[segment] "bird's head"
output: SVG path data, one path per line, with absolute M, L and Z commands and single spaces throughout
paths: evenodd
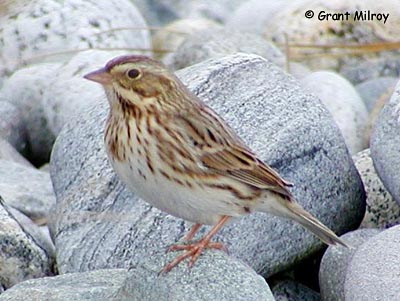
M 173 91 L 177 91 L 177 83 L 179 80 L 160 63 L 145 56 L 135 55 L 123 56 L 115 58 L 107 63 L 105 67 L 85 75 L 84 78 L 102 84 L 105 90 L 111 105 L 116 102 L 125 102 L 126 105 L 132 105 L 141 108 L 151 105 L 156 106 L 162 106 L 165 98 Z

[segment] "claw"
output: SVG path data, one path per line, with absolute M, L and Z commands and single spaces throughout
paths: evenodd
M 222 216 L 218 222 L 204 238 L 197 242 L 189 244 L 178 245 L 174 245 L 168 248 L 166 252 L 175 251 L 184 251 L 184 253 L 178 256 L 171 262 L 166 265 L 158 274 L 165 274 L 172 270 L 176 266 L 181 262 L 187 258 L 191 257 L 188 265 L 190 269 L 202 253 L 204 249 L 212 249 L 227 250 L 222 243 L 214 242 L 210 242 L 211 239 L 219 230 L 229 219 L 229 216 Z M 196 224 L 187 237 L 192 238 L 193 236 L 200 226 L 201 225 Z

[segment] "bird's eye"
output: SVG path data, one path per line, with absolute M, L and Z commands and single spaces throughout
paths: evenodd
M 137 79 L 140 75 L 140 71 L 137 69 L 131 69 L 127 72 L 127 76 L 131 79 Z

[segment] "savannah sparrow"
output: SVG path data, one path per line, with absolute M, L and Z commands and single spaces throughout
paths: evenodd
M 295 200 L 288 188 L 292 185 L 280 177 L 278 173 L 258 158 L 217 114 L 186 88 L 180 80 L 160 63 L 145 56 L 132 55 L 118 57 L 108 62 L 105 67 L 86 75 L 85 78 L 102 84 L 109 102 L 110 110 L 105 132 L 105 142 L 109 159 L 116 172 L 127 186 L 139 196 L 159 209 L 175 216 L 196 223 L 185 239 L 190 242 L 202 224 L 214 225 L 211 231 L 199 241 L 181 245 L 172 246 L 169 250 L 181 250 L 185 251 L 173 261 L 164 267 L 163 272 L 167 272 L 186 258 L 191 257 L 188 266 L 192 266 L 205 248 L 223 248 L 223 244 L 211 242 L 212 238 L 230 218 L 260 211 L 295 220 L 328 244 L 347 245 L 329 229 L 301 207 Z

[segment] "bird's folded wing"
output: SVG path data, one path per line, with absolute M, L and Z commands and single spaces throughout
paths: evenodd
M 216 172 L 226 175 L 239 181 L 261 189 L 266 189 L 271 190 L 289 197 L 290 193 L 286 187 L 291 185 L 278 176 L 280 175 L 270 167 L 266 165 L 247 150 L 240 147 L 231 145 L 222 150 L 215 152 L 211 152 L 203 154 L 200 160 L 207 167 L 214 170 Z
M 192 152 L 203 166 L 213 171 L 213 172 L 227 176 L 257 188 L 271 190 L 288 197 L 292 196 L 287 188 L 291 184 L 282 179 L 277 172 L 257 158 L 244 144 L 242 141 L 224 121 L 208 107 L 204 106 L 200 108 L 201 114 L 189 112 L 176 116 L 175 120 L 180 126 L 184 128 L 188 140 L 186 144 L 192 144 Z

